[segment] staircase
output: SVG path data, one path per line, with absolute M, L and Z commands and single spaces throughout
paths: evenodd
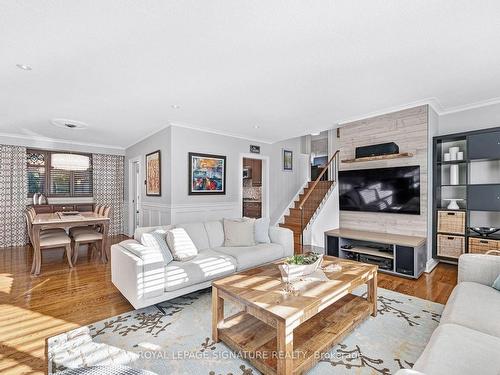
M 294 236 L 294 248 L 295 254 L 301 254 L 303 249 L 303 232 L 314 217 L 321 205 L 323 201 L 328 195 L 330 191 L 336 184 L 338 165 L 338 157 L 339 151 L 337 151 L 323 168 L 323 170 L 316 180 L 309 182 L 294 204 L 289 210 L 289 214 L 284 216 L 284 223 L 278 224 L 282 227 L 292 229 Z M 331 171 L 330 175 L 327 171 Z

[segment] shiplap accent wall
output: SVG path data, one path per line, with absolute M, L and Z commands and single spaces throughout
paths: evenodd
M 341 160 L 354 158 L 356 147 L 389 142 L 394 142 L 399 145 L 400 152 L 412 152 L 414 157 L 387 160 L 383 161 L 373 161 L 353 163 L 340 163 L 340 170 L 365 169 L 416 165 L 420 165 L 421 188 L 421 210 L 420 215 L 356 212 L 340 211 L 340 227 L 347 228 L 411 235 L 415 235 L 427 237 L 428 183 L 428 105 L 413 108 L 358 121 L 344 125 L 340 130 L 340 154 Z

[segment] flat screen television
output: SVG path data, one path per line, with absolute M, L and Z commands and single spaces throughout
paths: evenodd
M 420 166 L 407 166 L 405 167 L 399 167 L 355 170 L 343 171 L 339 171 L 339 198 L 340 210 L 351 211 L 378 212 L 420 215 Z

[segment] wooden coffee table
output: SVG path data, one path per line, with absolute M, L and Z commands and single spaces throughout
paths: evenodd
M 335 272 L 324 272 L 329 281 L 300 282 L 301 288 L 293 293 L 285 293 L 277 262 L 237 273 L 214 282 L 212 288 L 212 337 L 215 342 L 222 341 L 249 361 L 260 371 L 266 374 L 302 374 L 311 368 L 321 359 L 321 355 L 337 344 L 370 315 L 377 316 L 377 266 L 326 256 L 323 262 L 323 268 L 331 264 L 339 264 L 343 270 Z M 224 318 L 224 299 L 238 306 L 241 311 L 229 317 Z M 350 293 L 365 282 L 368 286 L 367 298 L 356 296 Z

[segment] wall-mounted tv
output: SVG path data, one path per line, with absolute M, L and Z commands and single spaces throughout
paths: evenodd
M 378 212 L 420 215 L 420 166 L 406 166 L 400 167 L 339 171 L 339 196 L 340 210 L 351 211 Z

